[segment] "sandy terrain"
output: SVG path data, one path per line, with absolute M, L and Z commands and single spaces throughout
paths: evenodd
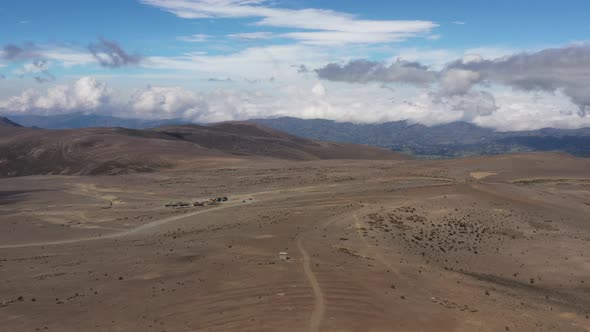
M 154 173 L 111 176 L 36 176 L 0 179 L 0 331 L 590 331 L 590 161 L 556 154 L 531 154 L 442 161 L 235 161 L 224 165 L 222 158 L 199 168 L 190 167 Z M 166 209 L 165 202 L 228 196 L 230 201 L 213 206 Z M 288 251 L 288 260 L 278 259 L 280 251 Z

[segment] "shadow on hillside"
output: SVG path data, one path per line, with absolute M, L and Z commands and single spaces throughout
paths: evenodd
M 7 205 L 16 203 L 22 201 L 26 199 L 28 195 L 26 194 L 33 192 L 37 192 L 41 190 L 32 190 L 10 191 L 1 191 L 0 189 L 0 205 Z

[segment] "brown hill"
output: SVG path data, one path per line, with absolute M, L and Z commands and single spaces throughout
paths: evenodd
M 191 125 L 160 127 L 150 131 L 164 134 L 197 144 L 202 147 L 236 155 L 253 156 L 260 156 L 292 160 L 343 159 L 405 159 L 410 158 L 386 149 L 353 144 L 324 142 L 306 139 L 295 136 L 253 123 L 243 122 L 225 122 L 206 126 Z
M 149 172 L 202 161 L 209 158 L 249 158 L 262 157 L 295 160 L 340 159 L 406 159 L 406 156 L 384 149 L 358 145 L 321 142 L 300 138 L 258 125 L 242 123 L 222 123 L 209 126 L 189 125 L 164 127 L 148 130 L 136 130 L 117 128 L 99 128 L 68 130 L 50 130 L 23 128 L 4 126 L 0 131 L 0 176 L 16 176 L 46 174 L 120 174 L 138 172 Z
M 23 126 L 17 123 L 12 121 L 9 119 L 5 117 L 0 117 L 0 127 L 23 127 Z

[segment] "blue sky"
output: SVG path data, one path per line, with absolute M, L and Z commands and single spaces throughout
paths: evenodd
M 33 112 L 47 114 L 76 111 L 103 112 L 107 109 L 119 115 L 156 118 L 179 117 L 197 121 L 212 121 L 283 115 L 330 118 L 343 121 L 372 122 L 406 119 L 428 124 L 462 120 L 501 129 L 525 129 L 543 125 L 570 127 L 586 125 L 585 78 L 549 77 L 538 61 L 565 66 L 559 72 L 585 73 L 590 25 L 586 23 L 590 5 L 585 1 L 444 1 L 412 1 L 206 0 L 10 1 L 0 2 L 0 110 L 7 112 Z M 509 58 L 527 51 L 525 71 L 519 78 L 507 75 L 506 70 L 515 62 Z M 543 113 L 547 120 L 538 124 L 532 121 L 541 102 L 552 106 Z M 340 66 L 330 71 L 315 71 L 331 64 Z M 376 110 L 370 114 L 358 110 L 367 108 Z M 467 57 L 480 65 L 467 65 Z M 507 59 L 500 63 L 488 64 L 495 59 Z M 549 49 L 558 49 L 557 53 L 542 53 Z M 565 56 L 571 63 L 560 62 Z M 370 61 L 364 65 L 354 60 Z
M 382 20 L 429 20 L 441 25 L 432 31 L 442 36 L 441 40 L 430 44 L 445 47 L 477 47 L 483 44 L 519 47 L 535 46 L 541 44 L 556 44 L 586 39 L 590 32 L 590 25 L 586 23 L 590 4 L 586 1 L 547 1 L 502 0 L 490 2 L 476 1 L 447 1 L 444 5 L 439 1 L 357 1 L 353 0 L 335 1 L 290 1 L 279 2 L 281 7 L 298 9 L 311 8 L 329 9 L 353 14 L 365 19 Z M 272 28 L 262 29 L 248 25 L 253 19 L 218 19 L 184 20 L 156 8 L 150 7 L 133 0 L 116 0 L 93 1 L 58 0 L 52 1 L 25 0 L 21 1 L 4 1 L 0 6 L 0 40 L 7 42 L 31 41 L 41 43 L 49 42 L 86 44 L 100 36 L 117 40 L 131 48 L 151 54 L 173 54 L 175 50 L 188 49 L 187 45 L 175 41 L 174 37 L 199 33 L 221 36 L 247 31 L 279 31 Z M 424 44 L 424 41 L 408 40 L 408 45 Z M 454 21 L 466 22 L 465 26 L 452 25 Z

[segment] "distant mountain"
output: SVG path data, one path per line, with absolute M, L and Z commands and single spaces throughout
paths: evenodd
M 165 125 L 169 125 L 182 124 L 187 122 L 180 119 L 148 120 L 129 118 L 122 118 L 104 115 L 77 113 L 71 113 L 69 114 L 44 116 L 38 115 L 30 115 L 8 114 L 6 116 L 25 127 L 35 127 L 49 129 L 72 129 L 98 127 L 119 127 L 133 129 L 143 129 L 152 128 Z
M 373 145 L 428 158 L 441 158 L 497 154 L 519 152 L 542 151 L 555 151 L 566 152 L 577 156 L 590 157 L 590 128 L 572 130 L 548 128 L 534 131 L 508 132 L 497 132 L 491 129 L 464 122 L 457 122 L 429 127 L 421 124 L 413 124 L 406 121 L 389 122 L 378 124 L 362 124 L 344 123 L 319 119 L 306 120 L 287 117 L 271 119 L 256 119 L 251 121 L 295 135 L 317 140 Z
M 9 119 L 5 117 L 0 117 L 0 127 L 21 127 L 23 126 L 19 124 L 15 122 L 14 122 Z

